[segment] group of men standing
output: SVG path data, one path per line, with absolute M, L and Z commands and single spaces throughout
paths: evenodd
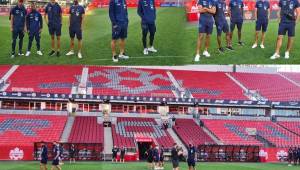
M 221 35 L 223 31 L 226 35 L 226 49 L 230 50 L 234 50 L 232 46 L 232 40 L 233 34 L 235 27 L 237 27 L 238 33 L 238 45 L 243 46 L 245 45 L 242 41 L 242 29 L 243 23 L 244 5 L 243 0 L 230 0 L 228 9 L 228 13 L 230 17 L 230 27 L 228 24 L 226 19 L 226 15 L 227 10 L 225 0 L 198 0 L 198 10 L 200 14 L 197 46 L 196 51 L 196 55 L 194 59 L 195 62 L 199 62 L 201 56 L 200 52 L 205 36 L 205 47 L 203 51 L 202 55 L 206 57 L 210 57 L 211 56 L 208 50 L 210 43 L 210 37 L 213 31 L 213 25 L 215 22 L 217 33 L 218 51 L 223 54 L 226 50 L 222 47 L 221 40 Z M 285 36 L 288 32 L 288 41 L 287 48 L 285 54 L 285 58 L 288 59 L 289 57 L 289 53 L 292 47 L 293 41 L 295 34 L 295 26 L 298 21 L 300 17 L 300 6 L 298 0 L 280 0 L 279 2 L 280 12 L 278 18 L 279 18 L 278 39 L 277 37 L 276 49 L 274 55 L 269 59 L 276 59 L 280 57 L 280 49 L 282 45 L 283 36 Z M 265 33 L 267 29 L 270 16 L 270 5 L 268 0 L 257 0 L 255 7 L 255 12 L 256 24 L 255 41 L 251 48 L 255 49 L 258 45 L 258 38 L 259 32 L 262 32 L 262 35 L 260 47 L 263 49 L 265 48 L 264 42 L 265 38 Z
M 154 147 L 151 144 L 150 147 L 145 153 L 146 157 L 147 157 L 148 167 L 149 170 L 153 170 L 164 169 L 164 157 L 165 159 L 164 152 L 164 146 L 162 146 L 159 148 L 158 146 Z
M 25 56 L 30 56 L 32 43 L 34 39 L 36 40 L 37 52 L 38 55 L 42 56 L 43 54 L 41 51 L 40 43 L 42 28 L 43 30 L 43 19 L 41 14 L 36 8 L 35 2 L 31 2 L 31 10 L 28 14 L 23 4 L 23 0 L 19 0 L 17 5 L 11 9 L 10 16 L 11 23 L 12 41 L 12 47 L 11 58 L 14 58 L 16 55 L 15 51 L 17 39 L 19 38 L 19 48 L 18 55 L 20 56 L 24 55 L 22 51 L 23 41 L 24 36 L 27 31 L 29 40 L 27 51 Z M 60 40 L 62 24 L 62 10 L 59 4 L 55 0 L 51 0 L 45 7 L 45 12 L 44 19 L 48 27 L 51 38 L 51 50 L 49 56 L 56 55 L 58 58 L 60 55 Z M 74 0 L 74 2 L 69 11 L 69 32 L 71 41 L 70 46 L 70 51 L 66 55 L 74 55 L 74 39 L 76 35 L 78 42 L 78 58 L 82 58 L 81 50 L 82 30 L 82 24 L 84 17 L 85 12 L 83 6 L 79 5 L 78 0 Z M 56 40 L 56 46 L 55 43 L 55 38 Z
M 127 150 L 126 147 L 123 147 L 119 148 L 116 146 L 114 146 L 112 150 L 112 162 L 117 162 L 117 156 L 119 151 L 120 153 L 120 163 L 125 163 L 125 155 Z
M 51 170 L 56 170 L 54 169 L 60 170 L 62 170 L 61 169 L 60 165 L 62 160 L 63 154 L 63 149 L 61 145 L 58 142 L 54 141 L 53 144 L 53 149 L 52 153 L 53 157 Z M 48 150 L 47 146 L 43 143 L 41 148 L 40 161 L 40 170 L 47 170 L 48 154 Z
M 300 147 L 298 148 L 296 147 L 292 148 L 294 147 L 290 147 L 288 151 L 288 162 L 289 164 L 287 165 L 291 166 L 293 162 L 294 165 L 300 165 Z

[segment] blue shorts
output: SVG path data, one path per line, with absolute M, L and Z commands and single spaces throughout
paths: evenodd
M 268 21 L 261 21 L 257 20 L 256 23 L 256 31 L 260 31 L 265 32 L 267 31 L 268 23 Z
M 52 165 L 56 166 L 59 165 L 59 159 L 56 159 L 52 161 Z
M 142 30 L 145 34 L 146 33 L 150 32 L 150 34 L 154 34 L 156 31 L 156 27 L 155 23 L 150 24 L 148 23 L 144 23 L 142 22 L 141 24 Z
M 128 23 L 123 23 L 121 24 L 117 24 L 114 26 L 112 26 L 112 39 L 115 40 L 122 39 L 126 39 L 127 37 L 127 35 Z
M 45 164 L 47 164 L 47 159 L 41 159 L 40 163 Z
M 189 168 L 191 166 L 195 167 L 195 160 L 193 159 L 188 159 L 187 161 Z
M 71 39 L 75 38 L 75 35 L 78 40 L 82 40 L 82 30 L 79 28 L 69 27 L 69 32 L 70 38 L 73 38 Z
M 213 30 L 213 22 L 205 21 L 207 22 L 203 21 L 200 20 L 199 23 L 199 31 L 198 29 L 199 33 L 201 33 L 212 34 Z
M 48 27 L 50 36 L 51 35 L 61 36 L 61 29 L 62 25 L 57 25 L 49 24 Z
M 286 35 L 286 32 L 288 32 L 288 36 L 290 37 L 294 37 L 295 35 L 295 23 L 291 22 L 293 23 L 280 23 L 279 26 L 278 31 L 278 35 Z
M 219 36 L 221 36 L 222 32 L 227 33 L 229 32 L 229 27 L 227 21 L 222 21 L 214 23 L 216 24 L 217 34 Z
M 232 21 L 231 19 L 230 26 L 230 31 L 233 32 L 235 28 L 235 25 L 237 27 L 238 31 L 241 31 L 242 29 L 243 21 L 242 20 L 240 21 Z

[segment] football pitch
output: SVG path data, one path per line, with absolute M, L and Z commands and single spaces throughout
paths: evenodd
M 288 167 L 287 164 L 272 164 L 250 163 L 198 163 L 196 169 L 199 170 L 280 170 L 284 169 L 289 170 L 294 170 L 299 169 L 299 165 L 298 167 L 292 166 L 294 167 Z M 122 164 L 118 163 L 100 162 L 78 162 L 75 164 L 70 164 L 66 161 L 64 165 L 62 165 L 62 170 L 147 170 L 147 166 L 145 162 L 129 163 Z M 0 170 L 35 170 L 39 169 L 39 162 L 12 162 L 6 161 L 8 162 L 0 162 Z M 182 162 L 180 165 L 180 170 L 188 170 L 186 163 Z M 167 163 L 165 166 L 165 170 L 172 170 L 171 164 Z M 48 163 L 48 169 L 50 169 L 50 163 Z
M 224 54 L 220 54 L 217 50 L 216 37 L 216 32 L 215 27 L 211 40 L 211 47 L 209 51 L 213 57 L 207 58 L 202 57 L 200 62 L 194 64 L 193 60 L 195 53 L 197 34 L 197 23 L 186 23 L 185 8 L 162 8 L 157 8 L 157 33 L 155 39 L 155 46 L 159 51 L 157 53 L 146 56 L 142 54 L 141 32 L 140 19 L 137 14 L 135 8 L 129 8 L 129 26 L 126 52 L 131 58 L 125 61 L 119 61 L 118 65 L 166 65 L 171 66 L 175 65 L 196 64 L 300 64 L 300 58 L 300 28 L 297 24 L 296 31 L 296 36 L 293 50 L 290 55 L 291 57 L 288 61 L 282 58 L 274 61 L 269 59 L 274 51 L 278 25 L 277 21 L 270 21 L 269 28 L 266 37 L 265 49 L 251 49 L 254 37 L 254 30 L 255 22 L 245 22 L 243 30 L 243 40 L 247 46 L 240 47 L 236 45 L 237 41 L 236 32 L 233 40 L 235 51 L 228 51 Z M 10 58 L 11 46 L 11 35 L 9 27 L 9 21 L 7 16 L 0 16 L 0 64 L 76 64 L 99 65 L 117 65 L 111 61 L 110 39 L 111 41 L 111 26 L 108 15 L 108 9 L 98 9 L 88 12 L 83 28 L 83 59 L 78 59 L 77 56 L 65 56 L 69 49 L 69 37 L 67 25 L 68 19 L 64 16 L 61 42 L 61 58 L 49 57 L 50 47 L 50 38 L 47 27 L 44 23 L 44 28 L 42 33 L 41 48 L 44 54 L 42 57 L 35 55 L 35 41 L 33 44 L 31 57 L 17 57 L 13 59 Z M 25 53 L 29 36 L 25 36 L 24 40 L 23 53 Z M 282 48 L 282 56 L 285 50 Z M 286 39 L 283 46 L 285 48 Z

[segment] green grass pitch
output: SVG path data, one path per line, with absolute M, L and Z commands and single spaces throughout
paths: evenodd
M 129 27 L 126 53 L 132 58 L 126 61 L 120 61 L 117 65 L 167 65 L 171 66 L 175 65 L 194 64 L 193 60 L 195 53 L 197 34 L 197 23 L 187 23 L 184 8 L 158 8 L 157 15 L 157 32 L 155 42 L 155 46 L 160 52 L 145 57 L 142 53 L 141 32 L 140 19 L 136 13 L 136 9 L 130 7 L 129 12 Z M 108 15 L 108 9 L 98 9 L 88 13 L 84 24 L 83 55 L 83 59 L 79 59 L 75 56 L 69 57 L 63 55 L 69 50 L 69 37 L 67 25 L 67 17 L 64 17 L 63 24 L 61 48 L 62 55 L 60 58 L 47 56 L 50 50 L 50 38 L 47 26 L 44 26 L 42 34 L 41 46 L 44 56 L 40 57 L 35 54 L 35 42 L 32 48 L 32 55 L 29 57 L 17 57 L 13 59 L 10 58 L 11 46 L 11 35 L 9 27 L 9 21 L 7 16 L 0 16 L 0 64 L 76 64 L 99 65 L 115 65 L 111 60 L 110 39 L 111 41 L 111 26 Z M 235 31 L 234 42 L 234 48 L 237 49 L 233 52 L 228 51 L 224 54 L 217 53 L 216 32 L 215 27 L 211 40 L 211 47 L 209 50 L 212 55 L 212 58 L 201 58 L 201 62 L 196 64 L 291 64 L 300 64 L 300 34 L 300 28 L 297 24 L 294 47 L 289 60 L 281 59 L 273 61 L 268 58 L 274 53 L 278 24 L 276 21 L 271 21 L 269 25 L 269 29 L 267 33 L 266 41 L 264 50 L 258 48 L 254 50 L 251 47 L 253 40 L 255 22 L 248 22 L 244 24 L 243 33 L 243 41 L 247 44 L 243 48 L 236 45 L 237 40 Z M 23 51 L 24 53 L 27 46 L 28 36 L 25 36 Z M 282 49 L 282 56 L 285 48 L 286 39 Z
M 274 164 L 252 163 L 198 163 L 196 169 L 199 170 L 280 170 L 284 169 L 289 170 L 294 170 L 299 169 L 299 165 L 298 167 L 292 166 L 294 167 L 288 167 L 287 164 Z M 118 163 L 98 162 L 78 162 L 75 164 L 70 164 L 66 161 L 62 168 L 64 170 L 147 170 L 147 166 L 145 162 L 128 163 L 122 164 Z M 8 162 L 0 162 L 0 170 L 35 170 L 39 169 L 39 162 L 12 162 L 6 161 Z M 188 170 L 186 163 L 182 162 L 180 165 L 180 170 Z M 167 163 L 164 170 L 172 170 L 171 163 Z M 47 169 L 50 169 L 50 162 Z

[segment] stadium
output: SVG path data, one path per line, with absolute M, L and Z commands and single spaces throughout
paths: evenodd
M 195 1 L 191 0 L 181 1 L 183 0 L 164 0 L 156 1 L 157 11 L 157 31 L 155 39 L 155 46 L 159 52 L 145 57 L 142 52 L 143 49 L 141 41 L 142 37 L 141 32 L 140 20 L 136 11 L 137 1 L 131 0 L 127 2 L 129 14 L 129 26 L 126 53 L 130 55 L 131 59 L 119 63 L 119 65 L 174 65 L 197 64 L 193 60 L 196 45 L 198 24 L 197 20 L 199 16 L 195 11 Z M 82 1 L 88 12 L 84 22 L 83 35 L 83 58 L 69 57 L 64 56 L 69 50 L 68 16 L 63 16 L 63 23 L 61 41 L 61 53 L 64 55 L 58 59 L 55 57 L 33 55 L 30 57 L 19 57 L 12 59 L 10 57 L 11 40 L 10 23 L 8 16 L 11 5 L 2 5 L 0 7 L 0 31 L 1 37 L 6 37 L 0 39 L 1 49 L 0 54 L 1 58 L 0 63 L 3 64 L 86 64 L 115 65 L 111 60 L 111 52 L 109 46 L 111 38 L 111 24 L 109 20 L 107 7 L 109 1 L 105 0 Z M 245 46 L 241 47 L 237 45 L 237 37 L 234 33 L 233 42 L 234 51 L 226 51 L 223 55 L 218 52 L 215 27 L 211 39 L 211 46 L 209 50 L 212 57 L 201 60 L 200 64 L 295 64 L 299 63 L 299 43 L 295 43 L 289 61 L 285 59 L 269 60 L 274 51 L 278 28 L 278 22 L 276 18 L 278 11 L 278 1 L 271 1 L 271 18 L 266 37 L 265 49 L 250 49 L 254 40 L 255 27 L 254 14 L 254 1 L 245 1 L 245 12 L 244 17 L 245 21 L 242 33 Z M 41 36 L 41 48 L 43 53 L 48 53 L 50 49 L 50 38 L 48 34 L 47 25 L 44 26 Z M 59 1 L 66 15 L 71 1 Z M 38 1 L 39 11 L 43 14 L 45 5 L 48 1 Z M 27 46 L 28 39 L 27 34 L 24 39 L 24 46 Z M 299 36 L 296 35 L 295 42 L 299 42 Z M 297 24 L 295 33 L 299 32 L 299 27 Z M 4 4 L 8 1 L 2 1 L 1 5 Z M 13 0 L 7 4 L 14 4 Z
M 297 165 L 288 167 L 288 148 L 293 147 L 299 147 L 300 141 L 300 75 L 298 66 L 228 65 L 214 65 L 167 67 L 131 67 L 93 66 L 23 65 L 1 65 L 0 70 L 1 82 L 0 89 L 0 170 L 25 169 L 38 169 L 41 151 L 41 142 L 46 144 L 49 149 L 49 159 L 48 168 L 53 157 L 52 146 L 52 141 L 58 141 L 64 149 L 61 158 L 64 162 L 61 169 L 95 169 L 114 170 L 129 169 L 136 170 L 147 169 L 145 151 L 151 146 L 164 146 L 164 151 L 166 163 L 164 169 L 172 169 L 170 161 L 171 149 L 176 142 L 182 149 L 180 169 L 188 169 L 185 160 L 188 145 L 192 143 L 197 149 L 197 169 L 217 170 L 222 169 L 250 170 L 255 169 L 261 170 L 298 169 Z M 112 155 L 112 150 L 115 145 L 117 148 L 126 147 L 125 163 L 111 163 Z M 76 151 L 75 155 L 76 163 L 69 164 L 70 148 L 71 144 L 75 145 Z

